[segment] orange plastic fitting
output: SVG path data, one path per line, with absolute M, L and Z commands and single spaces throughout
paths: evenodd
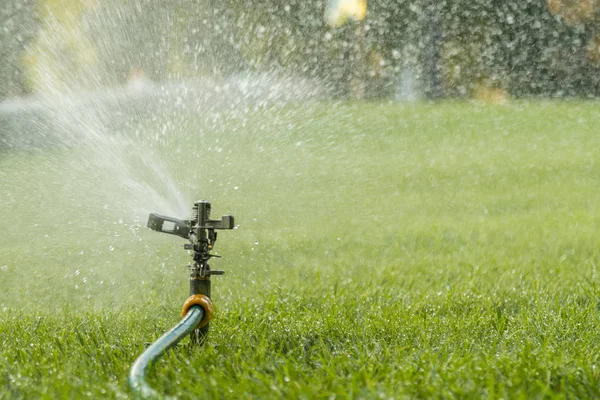
M 197 305 L 201 306 L 204 310 L 204 317 L 199 323 L 196 329 L 198 329 L 208 324 L 212 317 L 213 313 L 213 305 L 211 301 L 206 295 L 197 294 L 189 297 L 184 303 L 182 310 L 182 317 L 184 317 L 192 306 Z

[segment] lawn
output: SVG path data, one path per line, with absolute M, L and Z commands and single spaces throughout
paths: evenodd
M 461 102 L 429 104 L 361 103 L 306 103 L 219 110 L 203 113 L 168 109 L 155 117 L 136 118 L 113 129 L 100 119 L 89 119 L 81 128 L 99 133 L 68 147 L 0 150 L 0 214 L 4 228 L 0 238 L 0 398 L 130 398 L 127 377 L 131 364 L 147 345 L 179 321 L 180 308 L 187 295 L 187 256 L 182 239 L 144 229 L 147 213 L 167 203 L 153 200 L 154 190 L 166 198 L 168 181 L 182 192 L 185 205 L 201 198 L 212 201 L 213 215 L 234 214 L 240 229 L 220 233 L 216 249 L 223 257 L 211 264 L 227 274 L 213 278 L 212 287 L 216 313 L 207 342 L 201 349 L 183 342 L 154 367 L 147 380 L 159 393 L 180 398 L 396 398 L 600 398 L 600 289 L 596 270 L 600 262 L 600 151 L 598 102 L 518 102 L 503 107 Z

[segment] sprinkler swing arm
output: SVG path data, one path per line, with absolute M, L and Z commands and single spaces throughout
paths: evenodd
M 160 232 L 175 235 L 191 241 L 183 246 L 187 250 L 192 250 L 193 262 L 187 266 L 191 269 L 190 282 L 190 296 L 183 305 L 182 314 L 183 319 L 173 328 L 158 339 L 139 356 L 132 366 L 129 377 L 130 386 L 134 392 L 139 394 L 143 397 L 155 397 L 159 395 L 145 382 L 145 375 L 149 367 L 168 350 L 189 334 L 193 343 L 202 343 L 208 332 L 208 323 L 212 317 L 213 307 L 210 297 L 211 288 L 210 279 L 211 275 L 223 275 L 224 271 L 211 270 L 208 261 L 213 257 L 221 257 L 210 252 L 214 247 L 217 237 L 217 230 L 223 230 L 234 229 L 234 216 L 226 215 L 219 220 L 210 220 L 211 205 L 209 201 L 202 200 L 194 203 L 192 218 L 188 220 L 182 220 L 154 213 L 150 214 L 147 226 L 151 229 Z

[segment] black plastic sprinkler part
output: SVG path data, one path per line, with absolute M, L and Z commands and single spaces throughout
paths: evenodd
M 182 321 L 168 332 L 163 335 L 140 355 L 133 365 L 129 377 L 130 386 L 134 392 L 145 398 L 159 396 L 146 382 L 144 378 L 149 366 L 156 361 L 170 348 L 174 346 L 186 336 L 190 334 L 193 343 L 202 343 L 208 331 L 208 323 L 212 316 L 213 308 L 210 299 L 211 292 L 210 275 L 223 275 L 224 271 L 211 270 L 208 261 L 213 257 L 221 257 L 211 253 L 218 236 L 215 230 L 234 229 L 234 217 L 230 215 L 223 216 L 219 221 L 210 219 L 211 206 L 210 202 L 202 200 L 195 203 L 193 209 L 192 218 L 188 220 L 182 220 L 164 216 L 154 213 L 150 214 L 147 226 L 153 230 L 179 236 L 191 242 L 183 246 L 187 250 L 193 250 L 193 261 L 187 266 L 191 269 L 190 282 L 190 296 L 184 304 L 182 312 Z

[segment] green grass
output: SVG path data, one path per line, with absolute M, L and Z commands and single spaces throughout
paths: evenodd
M 241 228 L 220 234 L 216 249 L 225 257 L 212 265 L 228 273 L 212 280 L 216 311 L 208 341 L 202 349 L 180 345 L 156 365 L 148 380 L 158 392 L 183 398 L 599 398 L 600 338 L 598 267 L 600 263 L 600 155 L 597 102 L 523 102 L 500 108 L 453 102 L 430 105 L 368 104 L 359 103 L 292 105 L 219 115 L 164 114 L 159 121 L 145 121 L 139 148 L 151 148 L 190 197 L 211 199 L 214 215 L 233 213 Z M 4 228 L 0 238 L 0 398 L 131 398 L 126 380 L 129 368 L 146 345 L 174 325 L 187 292 L 186 254 L 180 239 L 137 228 L 129 208 L 137 200 L 124 192 L 110 171 L 86 164 L 84 149 L 0 152 L 0 211 Z M 164 138 L 155 141 L 166 121 L 172 121 Z M 135 173 L 151 180 L 150 173 L 135 169 Z

